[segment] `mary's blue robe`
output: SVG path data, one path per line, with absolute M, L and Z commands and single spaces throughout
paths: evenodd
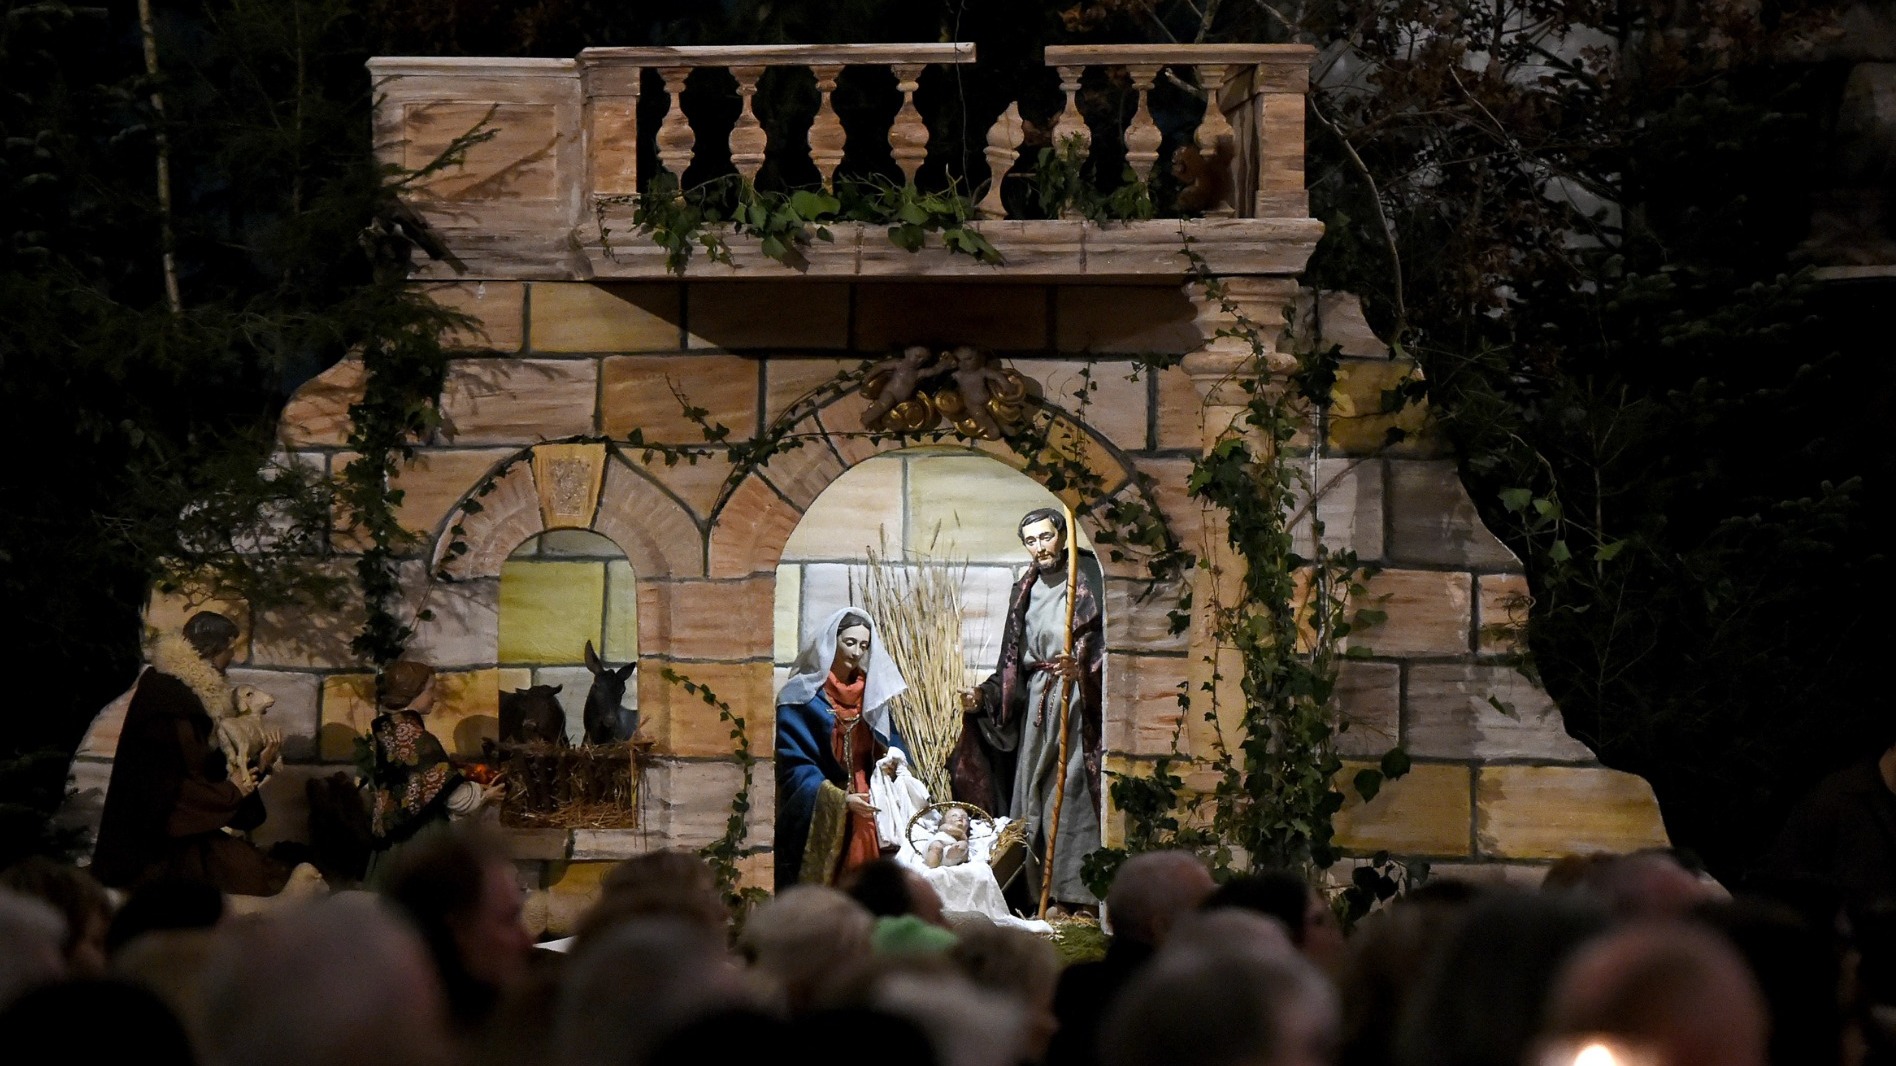
M 803 704 L 780 704 L 776 709 L 775 773 L 777 786 L 777 805 L 774 842 L 776 885 L 778 891 L 798 883 L 819 790 L 825 780 L 846 792 L 848 777 L 831 750 L 831 735 L 835 719 L 828 701 L 820 688 Z M 879 759 L 888 746 L 894 746 L 913 761 L 912 755 L 891 721 L 889 738 L 877 737 Z

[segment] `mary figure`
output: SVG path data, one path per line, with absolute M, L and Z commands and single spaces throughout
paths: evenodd
M 776 885 L 781 889 L 800 882 L 830 884 L 849 870 L 878 858 L 881 851 L 870 794 L 870 776 L 891 746 L 909 755 L 891 720 L 889 703 L 908 687 L 891 658 L 880 649 L 875 624 L 863 610 L 851 607 L 831 614 L 800 653 L 776 701 L 776 760 L 777 804 L 775 846 Z

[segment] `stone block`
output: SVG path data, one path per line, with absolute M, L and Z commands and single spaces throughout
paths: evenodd
M 846 463 L 857 464 L 884 453 L 901 449 L 900 440 L 877 437 L 864 427 L 862 417 L 871 402 L 859 392 L 852 390 L 825 404 L 818 412 L 818 419 L 828 435 L 828 441 Z
M 247 665 L 254 667 L 330 669 L 355 665 L 360 661 L 350 644 L 361 633 L 365 618 L 360 596 L 347 596 L 336 609 L 312 610 L 297 605 L 259 611 L 255 618 Z M 354 569 L 348 560 L 334 560 L 323 565 L 331 575 L 353 583 Z M 419 564 L 402 564 L 398 578 L 406 588 L 421 574 Z
M 1016 528 L 1020 516 L 1038 507 L 1060 507 L 1060 500 L 1038 483 L 1000 462 L 977 455 L 944 453 L 919 456 L 910 461 L 907 486 L 908 548 L 927 552 L 939 558 L 1023 565 L 1026 561 Z
M 898 456 L 879 456 L 859 463 L 838 476 L 810 505 L 784 545 L 783 560 L 862 560 L 869 549 L 901 551 L 905 531 L 904 459 Z
M 479 281 L 423 284 L 418 287 L 438 305 L 469 316 L 473 320 L 468 326 L 450 330 L 442 339 L 448 348 L 485 349 L 503 353 L 520 351 L 525 337 L 525 285 L 519 282 Z
M 1477 833 L 1482 853 L 1491 857 L 1521 859 L 1552 859 L 1571 854 L 1627 851 L 1670 844 L 1651 787 L 1639 776 L 1597 767 L 1488 766 L 1476 771 Z
M 1180 366 L 1151 372 L 1154 380 L 1154 446 L 1161 450 L 1181 450 L 1196 454 L 1203 449 L 1202 425 L 1203 399 L 1187 373 Z
M 561 528 L 547 531 L 529 543 L 521 546 L 511 558 L 520 558 L 528 555 L 546 558 L 582 559 L 605 561 L 624 558 L 624 551 L 609 538 L 591 529 Z
M 647 767 L 642 787 L 645 794 L 643 805 L 653 831 L 655 847 L 698 848 L 721 837 L 725 831 L 733 799 L 741 786 L 741 770 L 730 760 L 696 761 L 657 759 Z M 754 767 L 750 835 L 768 839 L 772 824 L 772 762 L 765 757 Z
M 1070 360 L 1024 359 L 1012 361 L 1015 370 L 1040 384 L 1045 400 L 1084 422 L 1125 451 L 1143 451 L 1149 446 L 1147 381 L 1144 371 L 1131 380 L 1137 365 L 1129 362 L 1086 362 Z
M 1189 482 L 1193 461 L 1187 457 L 1170 458 L 1142 458 L 1134 461 L 1137 470 L 1152 480 L 1148 488 L 1149 502 L 1155 503 L 1179 544 L 1201 559 L 1229 549 L 1223 545 L 1213 546 L 1207 542 L 1207 505 L 1190 495 Z
M 727 427 L 730 441 L 751 439 L 757 430 L 760 386 L 757 360 L 729 355 L 694 355 L 690 356 L 623 356 L 604 359 L 601 410 L 602 431 L 615 438 L 624 438 L 637 429 L 645 440 L 687 446 L 706 444 L 704 428 L 684 414 L 685 404 L 704 410 L 707 425 Z
M 767 359 L 765 374 L 765 418 L 767 423 L 780 417 L 794 404 L 810 396 L 812 391 L 834 382 L 841 373 L 857 368 L 864 361 L 857 358 L 841 359 L 814 357 L 773 357 Z
M 1367 764 L 1346 763 L 1337 781 L 1347 798 L 1335 817 L 1336 841 L 1344 849 L 1364 853 L 1386 850 L 1401 855 L 1436 856 L 1467 856 L 1472 854 L 1472 824 L 1471 768 L 1463 765 L 1417 764 L 1402 778 L 1385 781 L 1375 799 L 1365 804 L 1350 784 L 1355 773 Z
M 467 147 L 459 163 L 442 168 L 420 184 L 429 196 L 455 201 L 511 200 L 542 201 L 554 199 L 559 191 L 557 144 L 561 125 L 554 105 L 545 103 L 494 103 L 478 100 L 431 100 L 401 104 L 404 136 L 400 145 L 404 167 L 418 171 L 436 160 L 456 139 L 478 130 L 490 136 Z
M 1375 759 L 1400 742 L 1401 668 L 1396 664 L 1345 660 L 1339 667 L 1334 691 L 1340 718 L 1349 725 L 1338 737 L 1338 750 L 1347 757 Z
M 1478 651 L 1485 653 L 1511 653 L 1523 646 L 1531 598 L 1530 590 L 1525 576 L 1518 574 L 1488 574 L 1477 576 L 1478 634 Z
M 1122 354 L 1181 354 L 1198 349 L 1201 339 L 1193 304 L 1178 286 L 1063 286 L 1056 290 L 1055 318 L 1056 328 L 1055 346 L 1059 351 Z
M 778 566 L 776 592 L 773 602 L 773 662 L 781 664 L 792 663 L 799 652 L 799 630 L 802 566 L 786 564 Z
M 864 282 L 857 286 L 853 346 L 860 351 L 873 351 L 919 343 L 944 347 L 964 344 L 999 352 L 1039 351 L 1049 347 L 1048 292 L 1044 286 L 958 284 L 950 287 Z
M 491 492 L 473 497 L 480 509 L 472 515 L 458 509 L 434 547 L 434 565 L 459 580 L 499 577 L 503 564 L 522 546 L 544 532 L 543 515 L 531 463 L 522 461 L 513 463 L 493 480 Z M 457 539 L 451 531 L 457 523 L 463 530 L 457 541 L 465 545 L 465 554 L 450 558 L 447 553 Z
M 513 454 L 511 449 L 423 449 L 417 451 L 410 462 L 398 468 L 390 487 L 403 493 L 395 514 L 402 527 L 420 536 L 430 536 L 462 498 L 479 487 L 501 462 Z M 506 547 L 503 557 L 517 547 L 517 542 Z
M 632 566 L 623 558 L 606 563 L 607 582 L 606 587 L 604 643 L 596 646 L 600 655 L 610 662 L 625 663 L 637 660 L 639 647 L 638 584 Z
M 1412 363 L 1383 360 L 1345 360 L 1340 361 L 1326 421 L 1329 448 L 1336 453 L 1361 456 L 1378 455 L 1429 457 L 1444 454 L 1447 448 L 1424 400 L 1414 400 L 1395 406 L 1392 391 L 1416 372 Z M 1400 430 L 1403 438 L 1393 444 L 1388 443 L 1391 430 Z
M 325 676 L 322 680 L 319 744 L 319 756 L 326 761 L 347 761 L 352 758 L 355 738 L 366 734 L 374 716 L 375 678 L 373 674 L 338 674 Z
M 688 348 L 753 349 L 847 349 L 850 293 L 848 283 L 788 281 L 784 282 L 732 282 L 692 285 L 687 290 Z
M 1472 603 L 1473 577 L 1465 572 L 1390 569 L 1381 571 L 1365 582 L 1366 592 L 1357 600 L 1357 606 L 1384 611 L 1388 617 L 1382 623 L 1352 633 L 1346 640 L 1350 647 L 1366 646 L 1382 657 L 1402 657 L 1468 654 L 1474 617 Z
M 798 650 L 811 639 L 815 631 L 833 612 L 862 602 L 861 589 L 866 578 L 865 568 L 862 564 L 813 563 L 803 565 L 800 593 L 800 617 L 796 639 Z
M 1484 887 L 1510 888 L 1527 891 L 1537 890 L 1546 878 L 1547 866 L 1522 863 L 1490 862 L 1447 862 L 1430 864 L 1430 880 L 1458 881 Z
M 1404 732 L 1411 755 L 1421 756 L 1486 759 L 1517 758 L 1573 762 L 1590 761 L 1593 753 L 1565 732 L 1559 710 L 1545 692 L 1510 667 L 1483 664 L 1446 663 L 1410 665 L 1404 707 Z M 1490 702 L 1498 701 L 1505 711 Z
M 1159 656 L 1109 652 L 1106 674 L 1106 688 L 1102 744 L 1107 750 L 1141 756 L 1169 755 L 1179 734 L 1182 711 L 1178 701 L 1178 683 L 1184 675 L 1184 662 L 1181 656 Z
M 1342 356 L 1369 359 L 1388 359 L 1389 347 L 1373 330 L 1368 323 L 1359 296 L 1353 293 L 1338 291 L 1325 291 L 1315 294 L 1314 300 L 1305 295 L 1298 301 L 1300 316 L 1297 333 L 1314 338 L 1313 350 L 1324 350 L 1337 345 Z
M 1390 525 L 1386 558 L 1393 564 L 1435 564 L 1475 570 L 1520 571 L 1519 562 L 1482 522 L 1451 461 L 1391 461 L 1387 464 Z
M 535 282 L 530 288 L 529 349 L 544 352 L 616 352 L 671 351 L 683 348 L 681 286 L 670 282 L 640 283 Z
M 699 575 L 704 571 L 704 536 L 689 510 L 643 474 L 622 462 L 610 462 L 605 473 L 600 505 L 592 527 L 622 549 L 635 573 L 644 578 Z
M 782 549 L 801 518 L 801 512 L 784 500 L 763 479 L 753 476 L 745 479 L 733 492 L 713 518 L 708 547 L 707 572 L 711 577 L 737 577 L 774 570 L 781 560 Z
M 192 616 L 202 611 L 211 611 L 221 614 L 238 625 L 239 633 L 235 651 L 235 661 L 242 662 L 249 657 L 251 637 L 251 617 L 247 604 L 242 601 L 211 596 L 194 589 L 166 591 L 154 588 L 145 604 L 143 629 L 148 637 L 151 633 L 178 634 Z
M 262 670 L 234 667 L 227 672 L 232 685 L 251 685 L 275 697 L 276 702 L 263 717 L 268 729 L 279 731 L 283 737 L 283 757 L 292 761 L 305 761 L 317 757 L 322 678 L 312 673 Z
M 1109 577 L 1105 583 L 1106 596 L 1105 619 L 1109 649 L 1156 652 L 1184 652 L 1188 646 L 1188 635 L 1184 632 L 1172 634 L 1170 614 L 1179 607 L 1179 588 L 1172 584 L 1158 585 L 1146 580 Z
M 351 430 L 349 408 L 363 399 L 366 373 L 362 360 L 356 356 L 347 356 L 298 387 L 286 404 L 279 419 L 279 440 L 292 447 L 340 447 L 347 443 Z
M 763 659 L 773 654 L 775 576 L 769 573 L 736 579 L 716 580 L 680 580 L 666 583 L 665 591 L 672 605 L 664 654 L 681 659 Z
M 765 661 L 668 663 L 647 659 L 638 672 L 639 703 L 645 731 L 657 741 L 656 754 L 713 757 L 729 755 L 733 749 L 732 724 L 722 721 L 718 707 L 662 677 L 662 668 L 669 665 L 686 679 L 706 687 L 745 721 L 746 733 L 754 750 L 761 755 L 772 748 L 774 733 L 774 695 L 771 664 Z
M 1014 568 L 1006 566 L 967 567 L 960 583 L 963 648 L 966 664 L 980 668 L 984 676 L 997 662 L 1016 573 Z M 1109 613 L 1107 620 L 1110 635 L 1113 620 Z
M 419 602 L 433 617 L 416 620 L 414 638 L 406 654 L 439 668 L 472 667 L 495 663 L 499 641 L 500 609 L 503 581 L 495 578 L 475 578 L 464 581 L 430 583 Z
M 460 445 L 499 443 L 526 445 L 538 441 L 593 434 L 598 392 L 599 362 L 588 359 L 517 359 L 488 357 L 456 360 L 450 363 L 441 398 L 444 437 Z
M 727 480 L 735 467 L 720 455 L 697 455 L 695 463 L 682 457 L 668 466 L 665 455 L 653 453 L 648 461 L 644 453 L 627 450 L 619 454 L 629 463 L 650 475 L 652 480 L 683 502 L 690 510 L 693 518 L 700 520 L 710 515 L 725 489 Z
M 496 834 L 496 842 L 504 855 L 516 861 L 558 862 L 567 858 L 570 850 L 570 830 L 558 828 L 515 828 L 509 827 Z
M 597 648 L 601 643 L 605 609 L 606 565 L 598 562 L 535 559 L 509 562 L 503 569 L 499 584 L 499 615 L 498 634 L 499 662 L 511 664 L 563 664 L 583 661 L 582 649 L 588 640 Z
M 1376 561 L 1384 556 L 1384 489 L 1381 463 L 1342 459 L 1318 459 L 1312 489 L 1308 495 L 1299 490 L 1292 529 L 1296 550 L 1307 557 L 1314 557 L 1317 544 L 1312 516 L 1323 525 L 1322 543 L 1333 550 L 1346 549 L 1355 551 L 1360 561 Z

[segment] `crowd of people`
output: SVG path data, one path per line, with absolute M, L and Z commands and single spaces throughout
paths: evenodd
M 1363 919 L 1346 938 L 1325 895 L 1286 871 L 1215 880 L 1195 854 L 1150 851 L 1125 861 L 1108 890 L 1104 956 L 1063 964 L 1053 939 L 964 914 L 946 920 L 925 879 L 889 860 L 866 864 L 844 886 L 791 886 L 740 914 L 728 908 L 709 866 L 690 852 L 658 851 L 616 865 L 569 940 L 536 946 L 522 922 L 523 895 L 516 867 L 476 827 L 423 837 L 394 857 L 377 887 L 240 908 L 202 881 L 174 877 L 111 893 L 84 870 L 37 858 L 0 873 L 0 1048 L 51 1048 L 68 1057 L 213 1066 L 488 1063 L 635 1066 L 802 1055 L 948 1066 L 1238 1066 L 1603 1066 L 1823 1066 L 1887 1061 L 1896 994 L 1874 909 L 1845 918 L 1818 900 L 1736 898 L 1665 851 L 1565 860 L 1534 888 L 1433 879 Z

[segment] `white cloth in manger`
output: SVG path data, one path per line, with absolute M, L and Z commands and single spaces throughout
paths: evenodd
M 996 841 L 1010 819 L 1004 818 L 970 818 L 966 861 L 955 865 L 928 866 L 925 857 L 928 843 L 938 835 L 944 808 L 926 811 L 912 833 L 902 840 L 897 856 L 899 861 L 925 878 L 941 899 L 944 914 L 951 922 L 961 915 L 977 914 L 993 923 L 1039 933 L 1051 933 L 1052 927 L 1044 921 L 1020 918 L 1010 912 L 990 863 Z

